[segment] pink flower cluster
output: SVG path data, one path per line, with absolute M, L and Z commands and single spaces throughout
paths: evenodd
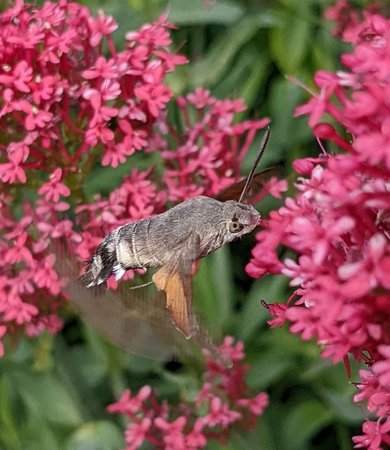
M 82 5 L 66 0 L 47 2 L 41 7 L 16 0 L 11 7 L 0 14 L 0 171 L 0 248 L 2 256 L 0 263 L 0 337 L 23 334 L 35 335 L 47 330 L 54 333 L 62 326 L 57 313 L 64 300 L 61 294 L 65 282 L 56 274 L 56 243 L 66 244 L 80 261 L 89 258 L 104 235 L 123 223 L 137 220 L 165 211 L 168 201 L 178 201 L 197 194 L 213 195 L 240 177 L 240 164 L 257 130 L 267 124 L 268 120 L 234 123 L 235 113 L 244 110 L 243 102 L 213 99 L 206 90 L 198 90 L 176 100 L 180 130 L 167 117 L 167 105 L 174 95 L 165 83 L 165 75 L 187 59 L 170 51 L 172 25 L 164 17 L 127 34 L 122 50 L 116 48 L 111 34 L 118 28 L 113 18 L 100 13 L 96 18 Z M 153 151 L 153 162 L 160 159 L 164 179 L 154 176 L 153 166 L 143 172 L 133 167 L 108 198 L 87 196 L 84 189 L 85 179 L 94 175 L 96 167 L 107 166 L 114 168 L 128 160 L 135 152 L 143 152 L 146 161 Z M 0 356 L 4 350 L 0 340 Z
M 300 334 L 303 339 L 315 338 L 323 350 L 321 354 L 335 362 L 347 359 L 349 355 L 368 364 L 368 369 L 360 372 L 359 392 L 354 398 L 355 402 L 367 401 L 369 411 L 377 417 L 376 421 L 367 420 L 363 427 L 363 434 L 354 438 L 356 448 L 381 449 L 381 442 L 390 445 L 390 156 L 390 21 L 373 12 L 366 12 L 362 18 L 343 1 L 329 11 L 328 15 L 339 21 L 338 33 L 343 28 L 343 38 L 352 45 L 352 51 L 341 57 L 346 70 L 335 73 L 318 71 L 314 80 L 318 90 L 307 104 L 298 107 L 296 115 L 309 114 L 309 123 L 318 141 L 330 141 L 341 150 L 338 154 L 324 153 L 319 157 L 295 161 L 294 167 L 298 175 L 296 196 L 285 199 L 285 204 L 277 211 L 272 212 L 264 230 L 257 235 L 257 243 L 246 271 L 255 278 L 267 273 L 282 273 L 290 278 L 294 293 L 287 304 L 274 304 L 269 308 L 274 319 L 270 322 L 272 326 L 282 325 L 287 319 L 291 324 L 291 332 Z M 276 248 L 281 244 L 295 251 L 296 258 L 279 258 Z M 344 21 L 347 13 L 354 20 Z
M 165 402 L 159 403 L 155 393 L 150 386 L 143 386 L 135 396 L 127 389 L 118 402 L 107 407 L 109 412 L 124 414 L 130 420 L 124 436 L 127 444 L 126 450 L 135 450 L 148 441 L 155 449 L 177 450 L 194 450 L 204 448 L 208 440 L 212 439 L 222 443 L 226 442 L 233 425 L 248 430 L 256 425 L 257 417 L 261 415 L 268 404 L 268 396 L 264 393 L 260 393 L 254 397 L 248 397 L 248 389 L 244 379 L 248 367 L 241 363 L 244 356 L 243 351 L 243 345 L 240 341 L 234 345 L 232 338 L 227 337 L 220 347 L 222 354 L 233 362 L 233 367 L 228 369 L 219 365 L 206 355 L 206 370 L 204 374 L 204 383 L 197 396 L 190 402 L 182 402 L 174 407 Z

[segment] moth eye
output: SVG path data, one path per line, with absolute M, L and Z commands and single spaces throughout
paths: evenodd
M 229 232 L 234 233 L 236 233 L 240 231 L 244 228 L 244 225 L 240 223 L 239 223 L 237 218 L 233 218 L 231 222 L 229 224 Z

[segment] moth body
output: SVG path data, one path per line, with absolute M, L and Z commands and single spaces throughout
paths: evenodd
M 98 247 L 85 272 L 80 278 L 81 283 L 88 288 L 102 284 L 112 275 L 118 280 L 122 277 L 126 270 L 141 268 L 156 268 L 168 265 L 181 254 L 191 236 L 197 236 L 198 245 L 192 250 L 191 260 L 202 258 L 213 252 L 226 243 L 230 242 L 252 231 L 260 223 L 260 215 L 252 206 L 234 201 L 222 202 L 212 198 L 202 196 L 193 198 L 181 203 L 159 215 L 136 222 L 126 224 L 116 229 L 106 236 Z
M 144 332 L 153 328 L 147 326 L 138 327 L 138 322 L 142 321 L 143 325 L 150 325 L 157 307 L 163 307 L 163 312 L 168 313 L 172 324 L 187 339 L 192 339 L 198 345 L 209 352 L 214 360 L 227 367 L 231 367 L 231 361 L 225 358 L 198 324 L 192 305 L 192 266 L 195 261 L 208 255 L 224 245 L 252 231 L 260 222 L 260 215 L 251 205 L 243 203 L 244 198 L 249 203 L 254 187 L 264 186 L 262 173 L 254 174 L 265 150 L 269 136 L 269 127 L 262 140 L 259 151 L 248 177 L 230 186 L 219 194 L 218 199 L 202 196 L 190 199 L 157 216 L 126 224 L 114 230 L 106 236 L 97 248 L 78 283 L 74 283 L 78 303 L 85 317 L 113 342 L 130 351 L 141 352 L 150 355 L 150 349 L 155 350 L 158 337 L 144 346 Z M 129 289 L 123 286 L 121 295 L 103 289 L 109 277 L 113 274 L 118 281 L 128 269 L 160 268 L 151 278 L 157 290 L 155 294 L 164 293 L 163 302 L 147 302 L 146 291 Z M 143 307 L 143 313 L 134 318 L 131 311 L 135 310 L 136 300 L 141 300 L 137 308 Z M 95 302 L 95 295 L 91 295 L 91 291 L 102 296 L 102 300 L 109 299 L 108 305 L 103 302 Z M 164 322 L 163 314 L 155 316 L 158 326 Z M 85 299 L 79 298 L 80 283 L 84 288 Z M 267 169 L 264 173 L 268 176 L 273 173 Z

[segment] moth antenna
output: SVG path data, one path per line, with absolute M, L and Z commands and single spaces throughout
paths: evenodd
M 270 127 L 268 126 L 264 135 L 261 142 L 259 152 L 255 161 L 248 177 L 245 184 L 238 201 L 238 203 L 241 203 L 245 196 L 248 190 L 253 179 L 255 172 L 266 149 L 267 144 L 268 144 L 270 133 Z

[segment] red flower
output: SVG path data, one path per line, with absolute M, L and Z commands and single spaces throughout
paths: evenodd
M 33 70 L 26 61 L 19 61 L 12 70 L 11 67 L 3 65 L 2 67 L 5 73 L 5 74 L 1 75 L 0 73 L 0 83 L 10 86 L 14 87 L 18 91 L 25 93 L 27 93 L 31 91 L 29 84 L 32 79 L 33 75 Z M 12 74 L 6 75 L 6 73 L 12 71 Z
M 216 397 L 213 397 L 210 402 L 210 408 L 209 412 L 206 416 L 202 418 L 204 425 L 210 427 L 214 427 L 218 425 L 223 428 L 227 428 L 231 423 L 236 421 L 241 418 L 241 414 L 235 411 L 230 410 L 227 404 L 222 402 L 220 398 Z
M 142 406 L 145 401 L 150 397 L 152 391 L 150 386 L 147 385 L 143 386 L 135 397 L 132 397 L 130 389 L 128 389 L 124 392 L 118 402 L 109 406 L 107 409 L 109 413 L 117 413 L 126 414 L 132 416 L 138 413 L 142 410 Z
M 125 432 L 125 440 L 127 444 L 126 450 L 134 450 L 138 448 L 142 445 L 151 426 L 151 420 L 145 416 L 139 423 L 133 423 L 129 425 Z
M 112 32 L 116 30 L 118 26 L 115 21 L 111 16 L 105 16 L 101 11 L 98 18 L 96 19 L 89 17 L 88 22 L 89 27 L 91 31 L 90 42 L 91 46 L 95 47 L 100 44 L 101 40 L 102 40 L 103 36 L 110 36 Z
M 352 52 L 341 57 L 348 71 L 335 74 L 319 71 L 314 80 L 320 90 L 304 105 L 298 108 L 296 114 L 310 114 L 309 124 L 317 138 L 331 141 L 341 148 L 338 156 L 323 154 L 318 158 L 296 161 L 294 167 L 303 177 L 298 179 L 296 196 L 286 199 L 284 206 L 271 214 L 269 221 L 263 221 L 265 229 L 257 235 L 258 242 L 246 271 L 256 278 L 266 273 L 282 273 L 290 277 L 296 303 L 289 303 L 282 308 L 277 304 L 269 309 L 276 320 L 269 321 L 272 326 L 288 320 L 291 324 L 291 331 L 300 334 L 303 339 L 315 338 L 323 349 L 322 356 L 331 358 L 333 362 L 347 359 L 350 354 L 359 361 L 370 363 L 370 371 L 360 371 L 359 393 L 354 397 L 355 401 L 367 400 L 369 410 L 379 418 L 377 422 L 366 422 L 363 426 L 364 435 L 353 438 L 357 448 L 379 449 L 381 444 L 390 442 L 390 427 L 388 418 L 390 411 L 390 371 L 389 354 L 390 336 L 388 324 L 390 317 L 390 239 L 390 202 L 388 181 L 390 177 L 389 110 L 387 103 L 390 72 L 390 21 L 378 15 L 367 12 L 361 21 L 344 0 L 329 12 L 341 25 L 337 32 L 354 45 Z M 354 139 L 349 143 L 329 125 L 321 122 L 326 112 Z M 295 258 L 280 260 L 276 251 L 280 243 L 298 254 Z
M 9 144 L 7 151 L 9 160 L 9 163 L 0 164 L 0 177 L 3 182 L 8 183 L 13 183 L 17 180 L 22 183 L 26 183 L 26 176 L 25 172 L 21 166 L 24 161 L 26 161 L 29 155 L 29 149 L 27 145 L 23 142 Z
M 232 338 L 228 337 L 220 347 L 220 351 L 234 363 L 232 369 L 221 366 L 213 360 L 211 356 L 206 356 L 206 371 L 204 375 L 204 384 L 196 399 L 190 404 L 182 402 L 176 408 L 170 406 L 166 403 L 158 404 L 156 395 L 149 386 L 144 386 L 135 397 L 131 396 L 130 390 L 126 390 L 118 402 L 108 407 L 108 412 L 125 414 L 130 421 L 125 434 L 128 445 L 127 449 L 134 449 L 147 442 L 151 444 L 156 448 L 186 450 L 197 450 L 205 447 L 209 438 L 225 441 L 233 427 L 241 425 L 240 420 L 246 418 L 243 424 L 248 430 L 248 423 L 255 426 L 255 418 L 261 415 L 268 404 L 268 397 L 265 393 L 261 393 L 252 398 L 247 396 L 248 390 L 244 377 L 247 367 L 240 364 L 244 356 L 243 345 L 240 341 L 235 346 Z
M 185 444 L 185 438 L 183 434 L 183 428 L 186 423 L 186 417 L 181 416 L 171 423 L 159 417 L 156 418 L 154 422 L 157 428 L 161 429 L 163 431 L 163 435 L 162 439 L 165 447 L 174 450 L 186 450 L 187 448 Z
M 178 130 L 168 121 L 166 108 L 173 95 L 165 83 L 165 75 L 187 59 L 169 51 L 171 26 L 166 17 L 128 34 L 125 48 L 117 48 L 110 34 L 118 27 L 112 18 L 101 13 L 94 19 L 87 8 L 71 1 L 47 2 L 40 8 L 17 1 L 14 7 L 0 14 L 0 99 L 0 120 L 9 133 L 9 141 L 1 147 L 0 158 L 0 250 L 4 257 L 0 264 L 0 338 L 7 334 L 35 336 L 47 331 L 55 334 L 63 324 L 56 314 L 65 297 L 62 292 L 65 282 L 56 271 L 56 256 L 54 250 L 58 242 L 81 260 L 89 258 L 104 235 L 123 224 L 161 213 L 166 209 L 168 201 L 180 201 L 195 195 L 214 195 L 240 178 L 241 164 L 258 130 L 268 125 L 269 119 L 236 123 L 236 114 L 246 108 L 241 100 L 217 100 L 206 91 L 199 90 L 178 101 L 178 113 L 184 126 Z M 153 446 L 162 445 L 193 450 L 203 448 L 211 437 L 223 440 L 243 416 L 251 422 L 264 411 L 265 399 L 250 399 L 244 377 L 247 367 L 239 363 L 243 357 L 243 346 L 227 339 L 221 349 L 235 364 L 229 370 L 208 359 L 204 382 L 209 388 L 207 395 L 199 397 L 193 412 L 183 402 L 177 410 L 159 402 L 150 387 L 145 386 L 134 396 L 128 391 L 108 410 L 126 414 L 131 422 L 125 435 L 130 449 L 135 449 L 145 440 Z M 84 187 L 86 179 L 91 180 L 98 166 L 124 164 L 133 153 L 142 151 L 147 155 L 154 152 L 162 161 L 163 176 L 154 177 L 152 169 L 141 171 L 135 169 L 118 181 L 117 187 L 107 197 L 95 196 L 92 200 Z M 204 422 L 220 424 L 217 436 L 209 436 Z M 270 188 L 277 196 L 282 191 L 282 184 L 274 182 Z
M 58 202 L 60 196 L 68 197 L 71 193 L 70 189 L 67 186 L 60 182 L 62 178 L 62 170 L 59 168 L 57 168 L 50 177 L 49 182 L 45 184 L 39 189 L 38 193 L 44 196 L 47 201 L 51 201 Z

